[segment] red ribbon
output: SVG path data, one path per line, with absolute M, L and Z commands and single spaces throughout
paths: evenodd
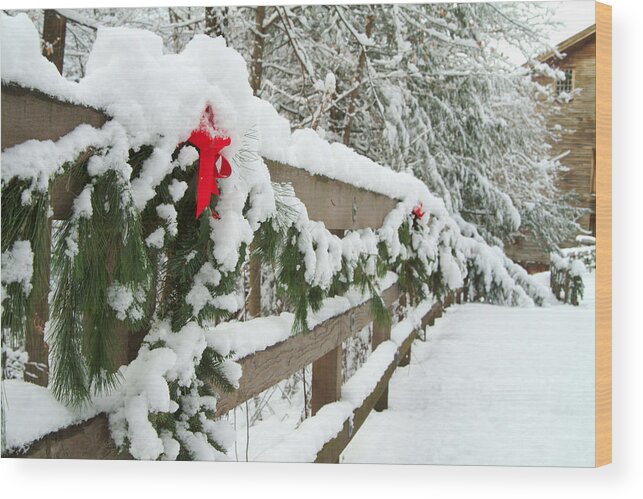
M 220 193 L 216 179 L 229 177 L 231 173 L 231 166 L 227 159 L 221 155 L 221 150 L 231 144 L 231 138 L 217 135 L 213 124 L 214 118 L 212 109 L 209 105 L 203 114 L 199 128 L 193 131 L 187 141 L 193 145 L 199 150 L 199 174 L 196 215 L 197 219 L 204 209 L 210 205 L 212 193 L 219 197 Z M 214 218 L 219 218 L 217 213 L 213 212 Z M 220 168 L 217 168 L 217 163 L 220 158 Z
M 423 210 L 423 203 L 420 202 L 418 206 L 413 210 L 413 213 L 419 218 L 417 219 L 422 219 L 425 214 L 425 213 Z

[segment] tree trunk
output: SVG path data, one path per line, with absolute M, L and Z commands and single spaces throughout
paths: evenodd
M 44 44 L 43 49 L 43 55 L 57 67 L 58 70 L 62 75 L 63 69 L 66 30 L 66 19 L 58 14 L 55 10 L 47 9 L 44 12 L 43 39 Z
M 228 7 L 205 7 L 205 34 L 212 37 L 221 36 L 225 38 L 225 33 L 228 23 L 227 17 L 228 11 Z
M 354 114 L 357 108 L 357 102 L 359 95 L 359 85 L 351 92 L 349 105 L 347 112 L 347 119 L 343 135 L 343 142 L 345 145 L 349 145 L 354 119 Z M 362 48 L 358 62 L 357 71 L 355 76 L 354 83 L 357 84 L 362 82 L 363 78 L 364 69 L 366 65 L 366 50 L 363 46 Z M 366 36 L 370 38 L 376 16 L 370 15 L 366 19 L 365 32 Z
M 259 6 L 256 8 L 255 23 L 255 29 L 251 69 L 251 85 L 254 95 L 258 95 L 261 84 L 263 65 L 263 58 L 265 43 L 266 28 L 264 26 L 264 22 L 266 14 L 266 6 Z

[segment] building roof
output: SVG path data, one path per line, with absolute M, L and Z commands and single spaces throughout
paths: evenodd
M 555 53 L 563 53 L 568 51 L 596 34 L 596 24 L 592 25 L 564 40 L 557 45 L 555 50 L 550 51 L 538 57 L 537 59 L 542 62 L 549 60 L 557 54 Z

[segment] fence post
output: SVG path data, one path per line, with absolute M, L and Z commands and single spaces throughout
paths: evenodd
M 251 246 L 251 254 L 249 262 L 249 282 L 250 288 L 247 300 L 247 309 L 249 317 L 255 318 L 261 316 L 261 263 L 258 257 L 257 257 L 252 254 L 255 249 L 255 243 L 253 242 Z
M 339 345 L 313 363 L 311 405 L 311 412 L 313 417 L 323 405 L 334 402 L 340 399 L 341 395 L 342 375 L 342 365 L 343 351 L 342 344 Z M 340 238 L 344 238 L 344 230 L 338 229 L 331 229 L 330 232 Z M 344 324 L 352 329 L 352 316 L 351 319 L 351 324 Z
M 313 416 L 326 404 L 338 401 L 341 395 L 342 373 L 342 346 L 339 345 L 313 363 L 312 382 L 311 409 Z
M 45 247 L 47 248 L 47 254 L 39 257 L 43 279 L 47 284 L 41 289 L 33 289 L 27 304 L 27 316 L 25 336 L 25 348 L 28 355 L 29 361 L 25 368 L 25 380 L 41 386 L 47 386 L 49 379 L 49 366 L 48 359 L 49 349 L 44 336 L 46 323 L 49 317 L 49 308 L 48 301 L 51 259 L 51 223 L 47 222 L 47 226 Z
M 43 41 L 44 43 L 43 54 L 47 59 L 53 63 L 61 74 L 63 73 L 63 66 L 65 46 L 66 30 L 66 19 L 54 10 L 50 9 L 45 9 L 44 13 L 43 32 Z
M 400 360 L 397 366 L 405 366 L 409 364 L 410 360 L 410 354 L 412 346 L 410 346 L 407 352 Z M 401 309 L 405 308 L 407 304 L 407 294 L 403 293 L 400 297 L 398 302 Z M 404 319 L 404 311 L 400 309 L 400 314 L 398 317 L 399 321 Z M 390 330 L 389 335 L 388 340 L 390 337 Z M 388 389 L 386 393 L 388 396 Z M 374 338 L 375 336 L 375 330 L 374 332 Z
M 379 345 L 385 341 L 390 340 L 391 334 L 391 324 L 381 325 L 375 322 L 373 323 L 372 346 L 373 352 L 377 347 Z M 375 404 L 374 409 L 379 412 L 388 409 L 388 384 L 381 395 L 381 396 Z

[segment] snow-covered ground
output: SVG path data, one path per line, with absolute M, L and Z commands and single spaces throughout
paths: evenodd
M 397 463 L 555 466 L 594 466 L 594 377 L 595 275 L 585 275 L 585 297 L 579 307 L 556 303 L 545 307 L 516 308 L 479 304 L 454 305 L 428 330 L 426 342 L 418 341 L 413 345 L 411 365 L 396 370 L 389 387 L 389 409 L 381 413 L 373 412 L 340 458 L 343 463 Z M 233 460 L 263 461 L 270 458 L 271 450 L 289 440 L 301 421 L 303 398 L 301 383 L 282 382 L 248 405 L 250 428 L 247 432 L 245 405 L 236 409 L 237 443 L 229 454 Z M 536 276 L 544 285 L 548 282 L 549 272 Z M 261 420 L 252 421 L 257 415 L 257 406 L 261 406 Z
M 556 466 L 594 466 L 594 378 L 595 274 L 585 275 L 585 297 L 579 307 L 557 303 L 544 307 L 503 307 L 478 303 L 452 306 L 427 332 L 427 342 L 414 342 L 410 366 L 397 369 L 389 385 L 389 409 L 381 413 L 372 412 L 340 459 L 345 463 L 400 463 Z M 272 450 L 291 440 L 302 419 L 304 395 L 301 380 L 287 380 L 231 412 L 227 418 L 236 431 L 236 443 L 228 451 L 229 459 L 241 461 L 270 460 Z M 56 427 L 39 428 L 38 424 L 21 425 L 29 413 L 14 413 L 7 423 L 8 434 L 18 438 L 13 444 L 31 441 L 45 433 L 91 416 L 61 409 L 50 395 Z M 13 390 L 12 381 L 5 381 L 5 394 L 16 408 L 23 397 L 32 395 Z M 542 284 L 548 283 L 549 273 L 537 275 Z M 31 434 L 22 436 L 18 428 L 28 428 Z M 368 343 L 368 329 L 359 334 Z M 33 391 L 47 391 L 40 387 L 29 385 Z M 311 372 L 307 369 L 308 391 Z M 298 454 L 293 448 L 292 460 Z
M 585 276 L 585 298 L 579 307 L 559 304 L 541 308 L 510 308 L 479 304 L 454 305 L 428 332 L 426 343 L 415 341 L 410 366 L 396 370 L 389 387 L 389 410 L 371 415 L 344 452 L 341 463 L 406 463 L 551 466 L 594 466 L 595 273 Z M 538 277 L 549 279 L 547 273 Z

